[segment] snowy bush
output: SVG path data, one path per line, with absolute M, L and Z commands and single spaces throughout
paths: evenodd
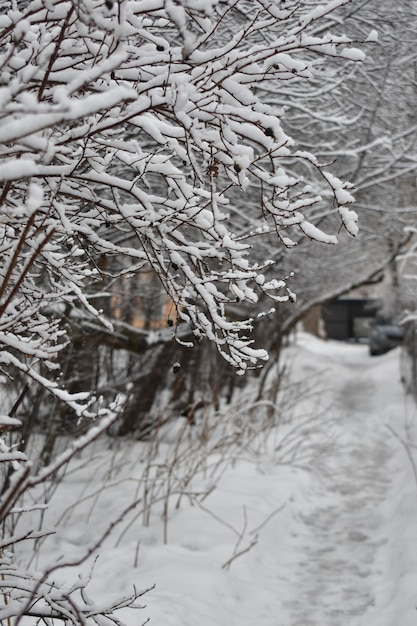
M 92 429 L 83 437 L 73 442 L 71 446 L 49 466 L 37 473 L 33 472 L 28 458 L 22 453 L 10 448 L 2 441 L 0 445 L 0 467 L 4 480 L 0 503 L 0 520 L 3 532 L 0 544 L 0 586 L 3 602 L 0 608 L 0 620 L 16 624 L 27 618 L 48 623 L 67 621 L 74 624 L 121 625 L 119 611 L 127 607 L 138 609 L 144 608 L 138 600 L 147 590 L 137 590 L 134 586 L 125 597 L 111 599 L 106 603 L 94 603 L 86 590 L 93 573 L 81 577 L 76 570 L 72 583 L 60 584 L 54 579 L 60 570 L 78 567 L 92 557 L 114 528 L 136 504 L 132 504 L 124 511 L 119 512 L 119 517 L 109 523 L 104 531 L 97 533 L 94 542 L 72 558 L 58 559 L 42 569 L 29 568 L 22 565 L 16 557 L 20 542 L 35 541 L 34 555 L 37 551 L 36 544 L 55 531 L 41 527 L 30 528 L 27 518 L 34 512 L 42 512 L 46 506 L 37 502 L 34 492 L 41 486 L 47 491 L 47 482 L 56 478 L 75 456 L 99 437 L 117 416 L 117 411 L 103 420 L 100 426 Z M 18 420 L 0 415 L 0 428 L 2 432 L 21 426 Z

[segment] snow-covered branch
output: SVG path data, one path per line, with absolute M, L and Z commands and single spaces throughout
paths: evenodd
M 222 355 L 242 372 L 268 357 L 264 350 L 252 348 L 250 319 L 228 319 L 226 304 L 238 301 L 254 304 L 263 292 L 279 302 L 290 298 L 283 279 L 264 280 L 263 272 L 271 260 L 254 255 L 251 239 L 242 240 L 242 224 L 247 223 L 246 232 L 261 238 L 263 232 L 275 231 L 283 245 L 292 245 L 290 230 L 296 230 L 313 239 L 334 244 L 335 235 L 323 233 L 311 220 L 315 209 L 340 212 L 342 223 L 352 234 L 356 234 L 355 214 L 345 207 L 352 202 L 350 186 L 324 170 L 312 154 L 298 153 L 282 127 L 283 110 L 264 104 L 257 94 L 261 85 L 282 82 L 286 85 L 309 78 L 312 59 L 327 57 L 349 63 L 364 58 L 345 36 L 315 33 L 316 24 L 350 0 L 330 1 L 312 10 L 306 2 L 288 10 L 261 1 L 225 3 L 175 2 L 114 2 L 52 0 L 47 4 L 34 0 L 0 16 L 0 41 L 4 51 L 0 60 L 0 115 L 1 247 L 3 262 L 0 308 L 3 344 L 30 359 L 53 366 L 54 354 L 66 344 L 61 327 L 49 316 L 52 309 L 57 319 L 67 307 L 81 306 L 103 324 L 105 319 L 84 294 L 89 284 L 108 279 L 103 260 L 121 257 L 136 267 L 145 264 L 155 272 L 176 307 L 178 319 L 191 324 L 197 339 L 209 337 Z M 323 193 L 286 169 L 287 157 L 309 161 L 312 168 L 322 172 Z M 237 190 L 242 220 L 229 219 L 235 212 Z

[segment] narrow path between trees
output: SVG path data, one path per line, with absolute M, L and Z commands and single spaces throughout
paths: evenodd
M 324 344 L 318 359 L 324 367 L 321 381 L 330 401 L 338 433 L 328 474 L 318 491 L 312 509 L 302 516 L 302 553 L 293 581 L 299 592 L 288 608 L 292 620 L 290 626 L 349 626 L 392 626 L 396 623 L 406 626 L 417 623 L 417 588 L 411 589 L 410 581 L 415 581 L 416 558 L 410 555 L 417 551 L 417 533 L 413 528 L 417 523 L 416 490 L 412 468 L 406 449 L 400 441 L 408 441 L 408 452 L 412 451 L 413 419 L 414 409 L 410 399 L 405 399 L 400 381 L 397 352 L 375 358 L 369 357 L 366 346 Z

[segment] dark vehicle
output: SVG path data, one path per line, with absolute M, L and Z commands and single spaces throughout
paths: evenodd
M 404 328 L 391 323 L 375 323 L 372 329 L 369 342 L 369 351 L 371 356 L 376 356 L 384 354 L 396 347 L 401 345 L 403 342 L 405 332 Z

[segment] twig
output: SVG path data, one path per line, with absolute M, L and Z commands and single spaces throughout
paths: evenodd
M 250 551 L 258 542 L 258 536 L 255 536 L 255 537 L 249 545 L 245 548 L 236 553 L 227 561 L 222 565 L 222 569 L 229 569 L 232 562 L 237 558 Z
M 248 551 L 252 546 L 252 544 L 248 547 L 239 552 L 239 547 L 243 539 L 246 532 L 247 526 L 247 510 L 244 504 L 243 509 L 244 522 L 242 530 L 235 545 L 233 553 L 231 558 L 222 565 L 222 569 L 229 569 L 231 564 L 235 558 Z M 253 545 L 257 542 L 258 537 L 255 537 Z
M 217 521 L 228 528 L 229 529 L 240 538 L 242 534 L 238 531 L 230 524 L 218 516 L 209 509 L 202 505 L 201 501 L 198 499 L 193 499 L 193 504 L 197 504 L 204 512 L 208 514 L 212 517 Z
M 248 532 L 250 533 L 248 534 L 257 534 L 259 530 L 261 530 L 276 514 L 280 512 L 286 507 L 287 503 L 285 502 L 279 507 L 270 513 L 262 523 L 252 530 Z

